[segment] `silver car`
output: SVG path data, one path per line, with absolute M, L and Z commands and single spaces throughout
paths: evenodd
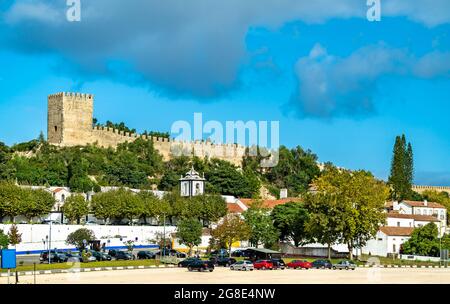
M 247 260 L 243 260 L 245 261 L 239 261 L 235 263 L 230 266 L 230 270 L 242 270 L 246 271 L 248 270 L 252 271 L 254 270 L 254 266 L 252 262 Z
M 350 269 L 355 270 L 356 266 L 353 262 L 345 260 L 341 261 L 336 264 L 333 264 L 333 268 L 334 270 L 338 269 L 342 270 L 343 269 L 348 270 Z

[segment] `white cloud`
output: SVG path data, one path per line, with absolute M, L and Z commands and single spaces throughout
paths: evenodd
M 349 56 L 344 58 L 329 55 L 325 49 L 320 44 L 316 44 L 312 49 L 309 55 L 298 60 L 295 67 L 295 73 L 297 80 L 297 86 L 292 96 L 287 108 L 298 116 L 303 117 L 312 117 L 327 118 L 335 116 L 345 116 L 350 115 L 354 117 L 374 114 L 375 108 L 373 98 L 378 89 L 379 79 L 385 75 L 407 75 L 424 78 L 445 77 L 450 77 L 450 53 L 443 53 L 435 52 L 429 53 L 419 58 L 414 57 L 405 50 L 392 48 L 382 44 L 365 47 L 357 50 Z
M 93 75 L 101 73 L 110 75 L 107 63 L 111 58 L 126 61 L 146 81 L 175 94 L 186 94 L 198 97 L 214 97 L 238 86 L 238 73 L 241 66 L 246 60 L 245 36 L 250 26 L 277 27 L 291 21 L 299 20 L 312 23 L 323 22 L 333 18 L 366 18 L 366 0 L 320 0 L 310 1 L 288 0 L 229 0 L 215 1 L 193 0 L 186 1 L 168 0 L 130 0 L 126 1 L 112 0 L 82 1 L 81 22 L 66 22 L 65 17 L 67 7 L 63 0 L 21 0 L 16 2 L 4 13 L 10 39 L 3 44 L 21 51 L 61 53 L 68 63 L 75 63 L 78 69 Z M 411 1 L 401 0 L 382 1 L 382 16 L 404 16 L 431 26 L 450 22 L 450 1 L 434 0 Z M 321 88 L 324 92 L 331 89 L 324 84 Z M 315 50 L 317 56 L 321 55 L 321 50 Z

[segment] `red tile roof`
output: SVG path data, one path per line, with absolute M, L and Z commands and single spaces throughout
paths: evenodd
M 413 227 L 395 227 L 383 226 L 385 227 L 380 227 L 380 231 L 389 236 L 410 236 L 412 233 L 414 229 Z
M 440 222 L 438 221 L 440 220 L 435 217 L 430 215 L 426 215 L 408 214 L 402 214 L 395 212 L 391 212 L 387 214 L 387 217 L 392 218 L 399 218 L 412 219 L 418 221 L 423 221 L 436 222 Z
M 437 208 L 441 208 L 445 209 L 446 208 L 442 205 L 438 203 L 434 202 L 427 202 L 425 206 L 425 202 L 421 201 L 414 201 L 404 200 L 402 202 L 412 207 L 422 207 Z
M 234 203 L 227 203 L 228 212 L 233 213 L 242 213 L 245 211 L 238 205 L 240 204 Z
M 296 197 L 292 197 L 294 198 L 288 198 L 273 200 L 263 200 L 263 207 L 273 209 L 275 206 L 283 204 L 290 202 L 301 202 L 301 199 Z M 253 202 L 257 200 L 254 199 L 238 199 L 248 207 L 250 207 Z
M 62 188 L 57 188 L 52 191 L 55 193 L 59 192 L 65 189 Z

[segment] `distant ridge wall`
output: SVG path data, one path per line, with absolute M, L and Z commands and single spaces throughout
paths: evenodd
M 413 185 L 412 188 L 415 192 L 422 193 L 425 191 L 432 191 L 443 192 L 448 192 L 446 193 L 450 194 L 450 186 L 431 186 L 417 185 Z

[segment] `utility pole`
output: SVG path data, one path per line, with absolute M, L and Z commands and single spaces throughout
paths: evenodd
M 163 215 L 164 220 L 163 227 L 163 236 L 164 242 L 163 240 L 164 245 L 163 252 L 163 257 L 165 258 L 166 241 L 165 225 L 166 221 L 166 215 L 164 212 Z
M 48 249 L 48 261 L 50 265 L 51 263 L 51 234 L 52 222 L 50 219 L 49 226 L 49 232 Z

